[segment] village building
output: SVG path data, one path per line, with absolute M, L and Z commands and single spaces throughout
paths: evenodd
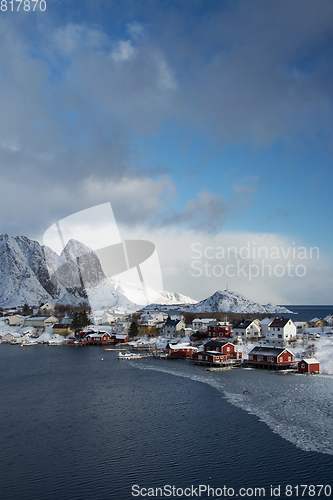
M 111 341 L 115 344 L 121 344 L 130 342 L 130 339 L 126 333 L 112 333 L 111 336 Z
M 270 317 L 267 317 L 260 321 L 261 335 L 261 337 L 266 338 L 268 334 L 269 330 L 269 327 L 272 322 L 274 318 Z
M 118 322 L 121 321 L 125 321 L 127 320 L 127 316 L 125 314 L 117 313 L 106 311 L 104 311 L 101 317 L 102 326 L 103 325 L 114 325 Z
M 195 318 L 192 322 L 192 327 L 193 331 L 205 332 L 207 330 L 208 326 L 215 326 L 219 323 L 216 319 L 212 318 Z
M 301 321 L 299 322 L 294 322 L 294 325 L 295 323 L 297 333 L 302 333 L 304 332 L 306 328 L 309 328 L 309 324 L 305 321 Z
M 158 325 L 145 323 L 146 324 L 138 324 L 138 335 L 141 336 L 155 337 L 158 335 L 158 331 L 157 326 Z
M 319 373 L 320 371 L 320 365 L 319 361 L 313 358 L 303 358 L 302 360 L 298 362 L 298 372 L 303 373 Z
M 198 348 L 193 346 L 188 343 L 170 343 L 167 345 L 167 349 L 169 357 L 174 358 L 188 358 L 198 351 Z
M 119 333 L 128 333 L 128 332 L 130 328 L 131 322 L 127 321 L 120 321 L 116 323 L 113 328 L 113 331 Z
M 39 309 L 40 315 L 54 315 L 55 311 L 55 307 L 51 304 L 48 302 L 47 302 L 41 306 L 40 307 Z
M 247 320 L 242 319 L 235 324 L 233 328 L 233 338 L 243 342 L 248 340 L 257 341 L 261 336 L 261 329 L 259 321 L 255 319 L 255 320 L 251 319 Z
M 15 332 L 8 332 L 3 336 L 3 340 L 6 342 L 16 342 L 20 340 L 21 339 L 21 335 L 19 333 Z
M 58 319 L 54 316 L 31 316 L 26 318 L 24 322 L 24 326 L 29 326 L 39 328 L 44 328 L 52 325 L 58 322 Z
M 66 336 L 73 332 L 70 324 L 65 324 L 55 323 L 52 328 L 52 333 L 64 336 Z
M 242 359 L 242 353 L 236 351 L 234 344 L 231 342 L 209 341 L 204 344 L 203 350 L 195 352 L 191 357 L 191 361 L 195 364 L 212 365 L 216 364 L 233 365 L 240 364 Z
M 186 327 L 185 322 L 183 319 L 177 320 L 179 319 L 170 319 L 164 324 L 163 331 L 163 335 L 167 338 L 171 338 L 180 337 L 181 335 L 181 330 L 185 328 Z
M 324 326 L 332 327 L 333 325 L 333 315 L 330 314 L 328 315 L 324 318 L 323 319 Z
M 280 347 L 259 346 L 255 346 L 248 355 L 248 359 L 246 362 L 247 365 L 252 367 L 266 369 L 289 369 L 294 367 L 296 363 L 293 353 L 288 349 Z
M 325 325 L 324 324 L 323 320 L 324 319 L 315 317 L 316 318 L 312 318 L 309 322 L 309 326 L 313 328 L 313 327 L 317 327 L 321 328 Z
M 233 334 L 233 326 L 230 324 L 220 324 L 220 323 L 216 325 L 210 325 L 208 326 L 206 331 L 208 339 L 209 338 L 215 338 L 219 337 L 226 338 L 232 338 Z
M 8 318 L 8 322 L 9 326 L 22 326 L 24 321 L 24 316 L 18 315 L 13 315 Z
M 296 341 L 297 335 L 296 336 L 297 331 L 295 323 L 289 318 L 275 318 L 270 324 L 268 328 L 268 332 L 266 335 L 266 340 L 270 345 L 274 346 L 278 346 L 282 347 L 294 341 Z
M 187 327 L 180 329 L 176 337 L 177 339 L 178 335 L 180 338 L 188 337 L 188 338 L 194 333 L 192 329 L 193 328 Z
M 111 337 L 109 333 L 107 332 L 100 331 L 98 332 L 93 332 L 88 334 L 85 338 L 86 341 L 88 345 L 99 345 L 104 344 L 102 345 L 107 345 L 111 343 Z
M 145 311 L 140 317 L 140 322 L 147 324 L 151 324 L 154 325 L 158 323 L 162 323 L 166 321 L 168 319 L 169 315 L 164 312 L 159 312 Z

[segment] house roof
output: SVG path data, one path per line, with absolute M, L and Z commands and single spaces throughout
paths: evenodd
M 192 346 L 187 343 L 184 343 L 172 344 L 170 342 L 169 347 L 170 349 L 181 350 L 185 350 L 189 349 L 193 350 L 197 350 L 197 347 Z
M 192 323 L 196 322 L 205 323 L 203 324 L 209 323 L 213 321 L 217 321 L 213 318 L 206 318 L 200 319 L 202 318 L 197 318 L 193 320 Z
M 291 354 L 293 355 L 293 353 L 287 349 L 286 348 L 274 347 L 256 346 L 248 353 L 251 354 L 257 354 L 271 356 L 277 356 L 281 354 L 282 352 L 287 351 Z
M 250 319 L 251 320 L 241 320 L 237 322 L 234 326 L 234 328 L 241 329 L 245 329 L 252 324 L 254 320 Z
M 290 318 L 275 318 L 270 325 L 271 329 L 273 327 L 278 327 L 283 328 L 290 320 Z
M 317 322 L 321 320 L 321 318 L 318 318 L 316 317 L 312 319 L 311 318 L 310 322 Z
M 52 316 L 31 316 L 26 318 L 28 320 L 44 320 L 44 321 Z
M 273 318 L 266 317 L 265 319 L 264 317 L 264 319 L 260 321 L 260 325 L 269 325 L 273 320 Z
M 178 325 L 179 321 L 180 320 L 173 320 L 172 319 L 168 320 L 165 324 L 165 326 L 174 326 Z
M 94 333 L 89 333 L 89 334 L 85 336 L 87 337 L 102 338 L 105 334 L 110 335 L 106 332 L 102 332 L 98 333 L 96 332 L 92 332 Z
M 317 364 L 320 362 L 317 359 L 313 358 L 303 358 L 305 359 L 301 358 L 303 359 L 299 362 L 306 362 L 308 364 Z
M 207 347 L 214 347 L 218 346 L 221 347 L 227 344 L 232 344 L 233 346 L 232 342 L 228 341 L 221 342 L 217 341 L 208 341 L 208 342 L 204 344 Z

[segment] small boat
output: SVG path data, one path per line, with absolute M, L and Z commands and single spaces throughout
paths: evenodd
M 141 359 L 141 354 L 127 351 L 128 352 L 119 352 L 118 357 L 118 359 Z

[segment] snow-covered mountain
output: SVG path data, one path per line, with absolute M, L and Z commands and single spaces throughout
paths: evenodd
M 228 312 L 244 314 L 260 313 L 287 314 L 292 312 L 282 306 L 275 306 L 271 304 L 263 305 L 247 299 L 243 296 L 235 292 L 225 290 L 223 291 L 218 291 L 206 299 L 194 305 L 188 307 L 186 311 L 195 313 L 204 312 Z
M 196 301 L 180 294 L 141 288 L 141 284 L 128 283 L 119 279 L 106 277 L 96 254 L 90 248 L 75 240 L 69 241 L 60 256 L 51 249 L 23 236 L 15 237 L 0 234 L 0 307 L 10 307 L 21 306 L 25 304 L 36 305 L 47 301 L 51 303 L 76 304 L 87 300 L 93 309 L 111 308 L 112 309 L 135 310 L 147 305 L 147 301 L 162 304 L 196 303 Z

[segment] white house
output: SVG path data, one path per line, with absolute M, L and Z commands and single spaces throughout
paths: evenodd
M 163 330 L 163 335 L 167 338 L 172 338 L 176 337 L 181 336 L 181 330 L 185 328 L 185 322 L 182 320 L 173 320 L 169 319 L 164 325 Z
M 298 322 L 294 322 L 297 330 L 297 332 L 301 332 L 305 330 L 307 328 L 309 328 L 309 324 L 305 321 L 302 321 Z
M 119 321 L 114 325 L 113 330 L 116 333 L 128 333 L 131 323 L 130 321 Z
M 144 313 L 143 313 L 140 318 L 140 322 L 150 325 L 154 325 L 158 323 L 161 323 L 167 320 L 168 316 L 169 315 L 163 312 L 158 312 L 148 311 Z
M 105 311 L 102 315 L 102 324 L 105 325 L 113 325 L 117 323 L 119 321 L 125 321 L 127 318 L 127 316 L 123 314 L 119 313 L 109 312 L 110 311 Z
M 269 331 L 269 327 L 272 322 L 274 318 L 271 318 L 267 317 L 260 321 L 261 333 L 261 334 L 263 337 L 267 337 Z
M 12 342 L 19 341 L 21 339 L 21 335 L 19 333 L 15 332 L 8 332 L 10 333 L 6 333 L 3 338 L 7 342 Z
M 49 303 L 47 302 L 39 308 L 41 315 L 54 315 L 55 311 L 55 307 Z
M 330 314 L 326 316 L 323 320 L 325 326 L 329 326 L 332 327 L 333 325 L 333 315 Z
M 9 317 L 9 326 L 22 326 L 24 318 L 24 316 L 18 315 L 14 315 Z
M 275 318 L 270 325 L 268 334 L 265 339 L 273 346 L 279 346 L 283 347 L 289 343 L 296 340 L 296 331 L 297 331 L 295 323 L 289 318 Z
M 233 337 L 241 339 L 242 341 L 250 339 L 255 341 L 262 337 L 260 322 L 257 319 L 253 320 L 252 318 L 248 320 L 241 320 L 236 323 L 233 328 Z
M 52 326 L 53 324 L 58 323 L 58 319 L 54 316 L 33 316 L 25 318 L 24 326 L 30 326 L 38 328 L 44 328 L 48 326 Z

